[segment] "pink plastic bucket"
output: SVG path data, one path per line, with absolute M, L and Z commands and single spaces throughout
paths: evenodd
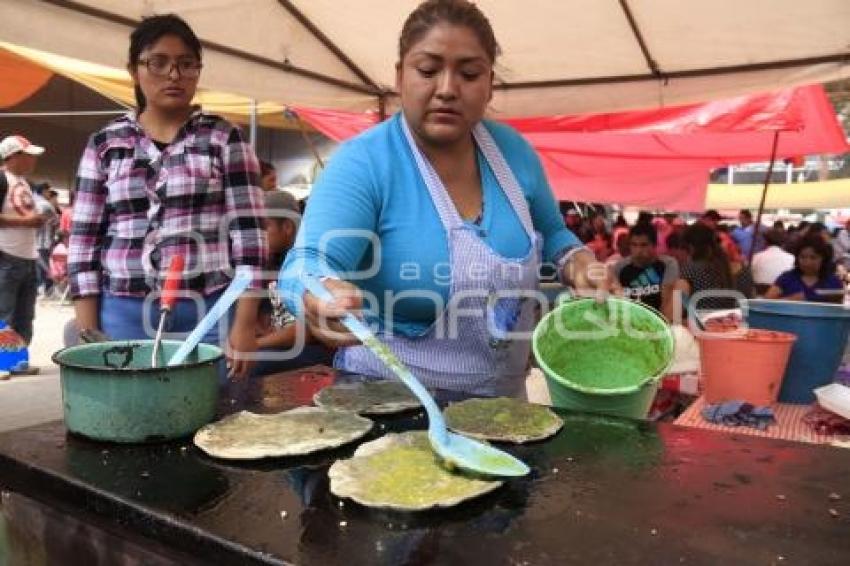
M 756 329 L 744 331 L 709 333 L 697 337 L 701 355 L 701 366 L 707 403 L 715 403 L 734 400 L 745 401 L 757 406 L 769 405 L 776 402 L 792 347 L 797 338 L 789 333 Z

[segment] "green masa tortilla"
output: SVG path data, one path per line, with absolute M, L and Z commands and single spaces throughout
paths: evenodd
M 319 406 L 351 411 L 366 415 L 392 414 L 414 409 L 420 408 L 421 404 L 409 389 L 400 381 L 381 380 L 352 383 L 337 384 L 323 389 L 314 396 L 314 402 Z
M 444 410 L 447 426 L 458 433 L 475 438 L 486 440 L 520 443 L 542 440 L 555 434 L 563 425 L 563 421 L 546 407 L 508 398 L 499 398 L 485 399 L 471 399 L 452 404 Z
M 371 421 L 352 412 L 330 410 L 318 407 L 301 407 L 284 412 L 266 415 L 243 411 L 201 428 L 195 435 L 194 444 L 211 456 L 223 459 L 257 459 L 269 457 L 300 456 L 323 450 L 336 448 L 359 439 L 368 433 L 374 425 Z
M 494 490 L 502 485 L 502 481 L 485 479 L 447 469 L 433 451 L 426 432 L 414 431 L 398 434 L 389 434 L 377 440 L 361 445 L 351 459 L 336 461 L 329 470 L 330 490 L 338 497 L 349 498 L 365 506 L 400 511 L 421 511 L 438 508 L 451 507 Z

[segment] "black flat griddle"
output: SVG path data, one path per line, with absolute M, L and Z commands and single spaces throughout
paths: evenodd
M 350 456 L 354 446 L 305 458 L 229 464 L 206 457 L 188 441 L 155 445 L 121 446 L 96 443 L 67 435 L 60 421 L 0 435 L 0 485 L 81 517 L 189 554 L 206 563 L 273 564 L 569 564 L 850 564 L 850 454 L 848 450 L 561 412 L 566 424 L 560 433 L 549 441 L 507 449 L 527 462 L 534 469 L 530 478 L 511 481 L 494 493 L 451 510 L 414 514 L 370 510 L 330 495 L 326 470 L 336 458 Z M 249 407 L 261 412 L 285 408 L 287 398 L 297 400 L 308 395 L 311 380 L 320 386 L 328 381 L 327 372 L 317 370 L 295 383 L 291 375 L 271 376 L 234 391 L 221 403 L 223 413 Z M 373 435 L 425 427 L 424 415 L 416 412 L 380 419 Z M 830 500 L 832 492 L 844 495 L 840 501 Z M 831 507 L 841 512 L 837 519 L 829 514 Z

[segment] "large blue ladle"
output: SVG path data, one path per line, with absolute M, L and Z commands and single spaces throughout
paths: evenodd
M 245 290 L 251 282 L 253 276 L 250 269 L 241 266 L 236 269 L 234 277 L 225 291 L 168 361 L 168 366 L 181 365 L 203 338 L 215 325 L 221 317 L 225 315 L 233 304 Z
M 476 440 L 448 431 L 442 413 L 432 397 L 420 382 L 389 349 L 386 345 L 382 343 L 362 321 L 349 313 L 340 319 L 343 325 L 347 328 L 387 366 L 418 398 L 426 410 L 429 421 L 428 433 L 432 449 L 451 467 L 455 466 L 470 472 L 494 476 L 522 476 L 528 474 L 530 470 L 526 464 L 508 453 Z M 323 301 L 332 302 L 334 297 L 317 278 L 307 275 L 302 279 L 308 291 Z

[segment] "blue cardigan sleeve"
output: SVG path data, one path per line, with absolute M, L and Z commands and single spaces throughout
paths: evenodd
M 368 157 L 355 140 L 340 146 L 314 186 L 294 246 L 287 255 L 279 276 L 278 288 L 288 309 L 297 315 L 301 315 L 304 289 L 301 279 L 302 274 L 347 279 L 349 274 L 359 268 L 376 233 L 380 204 Z

